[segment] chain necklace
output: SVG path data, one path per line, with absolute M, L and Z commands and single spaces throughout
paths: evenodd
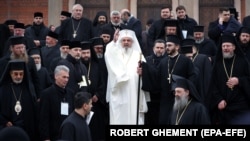
M 176 65 L 178 60 L 180 56 L 180 54 L 178 54 L 178 56 L 175 62 L 171 71 L 170 73 L 170 58 L 169 56 L 168 63 L 168 78 L 167 78 L 169 82 L 170 85 L 171 81 L 171 77 Z
M 194 62 L 199 53 L 197 52 L 195 56 L 193 57 L 192 62 Z
M 233 67 L 234 67 L 234 63 L 236 56 L 235 54 L 233 60 L 230 71 L 230 77 L 228 74 L 225 64 L 224 57 L 223 60 L 223 64 L 226 75 L 228 79 L 232 77 Z M 229 88 L 232 90 L 233 90 L 233 87 Z
M 74 39 L 77 35 L 77 32 L 79 28 L 81 21 L 81 19 L 77 25 L 77 28 L 75 30 L 73 19 L 70 21 L 72 21 L 73 33 L 73 37 Z
M 184 108 L 180 116 L 179 117 L 180 112 L 179 114 L 180 110 L 178 110 L 176 119 L 175 124 L 175 125 L 179 125 L 179 123 L 188 106 L 191 102 L 192 100 L 192 99 L 189 101 L 188 102 Z
M 88 77 L 88 82 L 90 86 L 91 82 L 89 75 L 90 76 L 91 65 L 91 61 L 89 62 L 88 71 L 88 75 L 87 73 Z
M 18 99 L 17 98 L 14 90 L 12 85 L 11 84 L 12 91 L 16 101 L 16 103 L 14 107 L 15 111 L 17 114 L 18 116 L 19 114 L 22 110 L 22 107 L 20 102 L 22 93 L 22 88 Z

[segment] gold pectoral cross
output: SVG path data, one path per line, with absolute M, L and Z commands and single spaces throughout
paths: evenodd
M 80 88 L 86 86 L 87 86 L 87 84 L 85 76 L 82 76 L 82 81 L 78 83 L 79 87 Z
M 73 35 L 73 39 L 74 38 L 77 36 L 76 31 L 74 31 Z

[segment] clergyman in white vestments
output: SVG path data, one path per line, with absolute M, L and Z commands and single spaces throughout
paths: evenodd
M 140 125 L 144 124 L 144 115 L 147 111 L 147 102 L 149 99 L 149 94 L 141 89 L 141 79 L 137 72 L 138 63 L 140 59 L 145 62 L 145 58 L 143 56 L 137 39 L 135 35 L 134 31 L 126 29 L 119 31 L 117 41 L 112 41 L 106 46 L 105 57 L 108 73 L 108 79 L 106 99 L 109 104 L 110 121 L 110 125 L 133 125 L 140 124 Z M 139 94 L 139 106 L 137 105 L 138 101 L 138 92 Z M 138 91 L 138 85 L 140 80 L 140 88 Z M 139 120 L 137 122 L 137 115 Z M 137 106 L 139 107 L 137 111 Z M 137 114 L 139 110 L 138 115 Z

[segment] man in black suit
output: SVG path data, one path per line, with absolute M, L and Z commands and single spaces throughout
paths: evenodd
M 141 46 L 142 39 L 141 35 L 142 31 L 142 26 L 141 21 L 133 16 L 128 9 L 124 9 L 122 10 L 121 11 L 121 19 L 123 23 L 125 29 L 129 29 L 134 31 L 138 40 L 138 41 Z

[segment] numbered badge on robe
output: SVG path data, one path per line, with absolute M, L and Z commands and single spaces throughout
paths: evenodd
M 61 115 L 68 115 L 69 113 L 69 107 L 68 103 L 65 102 L 61 102 Z

